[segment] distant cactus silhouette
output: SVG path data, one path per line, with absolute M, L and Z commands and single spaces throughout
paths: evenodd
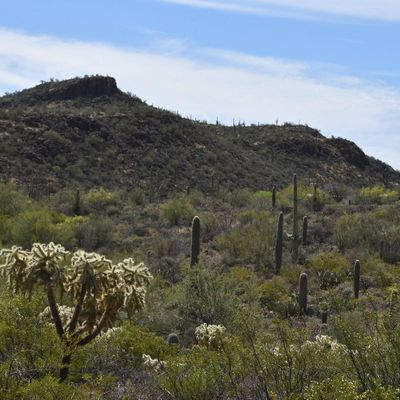
M 356 260 L 354 264 L 353 275 L 353 282 L 354 298 L 358 299 L 359 298 L 360 280 L 360 264 L 359 260 Z
M 320 207 L 319 201 L 318 198 L 318 193 L 317 188 L 318 190 L 317 184 L 314 184 L 313 187 L 313 188 L 312 207 L 313 211 L 319 211 Z
M 276 187 L 274 184 L 272 191 L 272 208 L 274 209 L 276 206 Z
M 307 245 L 307 241 L 308 223 L 308 217 L 306 216 L 303 217 L 302 234 L 302 242 L 305 247 Z
M 280 212 L 278 220 L 277 231 L 275 250 L 275 273 L 279 275 L 282 264 L 283 242 L 283 227 L 284 217 L 283 212 Z
M 302 273 L 300 276 L 299 287 L 299 299 L 300 313 L 304 315 L 306 314 L 307 310 L 308 287 L 308 278 L 306 273 Z
M 327 311 L 323 311 L 321 314 L 321 320 L 322 324 L 327 324 L 328 318 L 328 313 Z
M 75 198 L 75 202 L 73 210 L 74 214 L 78 216 L 81 215 L 81 211 L 80 196 L 80 191 L 81 190 L 77 189 Z
M 192 230 L 191 251 L 191 264 L 189 265 L 193 266 L 199 262 L 200 244 L 200 220 L 198 216 L 193 217 L 192 226 Z
M 295 173 L 293 176 L 293 235 L 292 233 L 293 248 L 292 246 L 293 254 L 292 252 L 294 262 L 297 262 L 299 253 L 299 240 L 298 217 L 298 197 L 297 180 L 297 176 Z

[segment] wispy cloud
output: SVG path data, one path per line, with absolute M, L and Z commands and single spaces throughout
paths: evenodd
M 261 57 L 215 49 L 193 49 L 191 53 L 175 51 L 165 51 L 164 46 L 159 52 L 130 48 L 120 48 L 103 43 L 70 41 L 44 36 L 36 36 L 0 29 L 0 91 L 20 89 L 30 86 L 50 77 L 62 79 L 87 74 L 102 74 L 115 76 L 121 89 L 133 92 L 149 102 L 161 107 L 213 122 L 218 117 L 220 121 L 231 123 L 233 119 L 251 122 L 274 123 L 277 118 L 282 122 L 301 122 L 320 129 L 327 135 L 340 135 L 354 140 L 377 157 L 381 157 L 400 169 L 400 160 L 392 151 L 400 144 L 398 133 L 400 129 L 400 94 L 398 90 L 377 83 L 364 81 L 352 76 L 337 75 L 337 70 L 324 66 L 317 66 L 295 61 Z M 320 68 L 325 68 L 323 75 Z
M 254 14 L 298 18 L 314 18 L 320 15 L 332 15 L 368 19 L 396 21 L 400 20 L 400 4 L 398 0 L 331 0 L 327 1 L 315 0 L 160 0 L 166 2 L 189 6 Z

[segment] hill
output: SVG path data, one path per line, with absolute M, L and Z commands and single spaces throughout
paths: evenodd
M 287 124 L 283 125 L 237 126 L 232 127 L 189 120 L 171 112 L 150 106 L 136 97 L 119 90 L 114 78 L 94 76 L 60 81 L 45 82 L 33 88 L 0 97 L 0 166 L 2 180 L 12 179 L 23 184 L 51 182 L 54 188 L 69 186 L 117 188 L 120 184 L 129 187 L 139 186 L 163 195 L 170 191 L 186 190 L 188 186 L 205 191 L 221 186 L 229 188 L 242 187 L 261 189 L 276 184 L 279 188 L 288 184 L 294 171 L 305 182 L 311 181 L 321 184 L 338 184 L 358 187 L 375 184 L 396 185 L 400 182 L 400 174 L 384 163 L 366 155 L 352 142 L 339 138 L 327 138 L 308 126 Z

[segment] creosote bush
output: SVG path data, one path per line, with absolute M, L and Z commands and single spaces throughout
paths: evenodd
M 190 221 L 195 215 L 195 211 L 191 203 L 189 197 L 182 195 L 181 196 L 175 197 L 169 200 L 161 205 L 161 214 L 170 224 L 175 225 L 181 223 Z

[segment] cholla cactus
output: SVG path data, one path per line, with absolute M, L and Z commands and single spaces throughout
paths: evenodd
M 68 375 L 72 354 L 76 347 L 88 344 L 105 330 L 113 326 L 119 312 L 123 309 L 130 313 L 142 309 L 145 302 L 146 288 L 152 277 L 148 270 L 143 263 L 136 264 L 132 259 L 127 259 L 115 265 L 104 256 L 94 253 L 87 253 L 81 250 L 71 254 L 61 246 L 53 243 L 45 244 L 35 243 L 29 252 L 17 247 L 2 250 L 0 254 L 4 259 L 4 264 L 0 265 L 0 274 L 7 277 L 9 287 L 17 292 L 30 294 L 39 287 L 44 287 L 47 295 L 48 307 L 43 314 L 50 314 L 58 335 L 62 341 L 65 351 L 60 372 L 60 381 L 64 381 Z M 56 289 L 61 293 L 66 293 L 73 307 L 69 308 L 57 303 L 56 296 Z
M 221 340 L 226 329 L 223 325 L 209 325 L 205 323 L 196 328 L 195 335 L 199 345 L 204 346 L 210 349 L 214 349 L 214 350 L 218 349 L 221 342 Z
M 145 368 L 154 372 L 159 372 L 165 369 L 166 363 L 157 359 L 153 359 L 150 355 L 144 354 L 142 356 L 143 364 Z

